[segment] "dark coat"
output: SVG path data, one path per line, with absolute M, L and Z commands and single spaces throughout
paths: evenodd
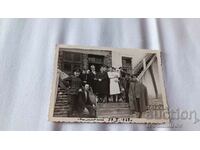
M 66 79 L 69 81 L 70 85 L 69 93 L 72 95 L 77 95 L 78 93 L 78 91 L 81 87 L 81 83 L 82 83 L 80 78 L 78 77 L 72 76 Z
M 82 109 L 86 107 L 86 105 L 91 105 L 92 107 L 92 102 L 90 98 L 89 91 L 86 93 L 88 93 L 87 100 L 86 98 L 85 91 L 83 90 L 79 92 L 78 95 L 78 105 L 80 109 Z
M 147 110 L 148 102 L 148 96 L 147 89 L 145 85 L 137 81 L 136 82 L 132 81 L 130 81 L 129 94 L 129 101 L 130 109 L 137 112 L 145 112 Z M 138 104 L 136 100 L 139 100 L 139 106 Z
M 120 80 L 120 88 L 124 88 L 124 90 L 128 92 L 129 88 L 130 82 L 129 78 L 123 77 L 121 77 Z
M 123 87 L 124 91 L 122 93 L 126 102 L 129 102 L 128 98 L 129 99 L 128 95 L 129 91 L 130 81 L 128 77 L 121 77 L 120 80 L 120 89 L 122 90 Z
M 89 115 L 90 117 L 94 117 L 95 115 L 95 108 L 94 110 L 93 105 L 95 105 L 96 104 L 93 99 L 95 97 L 91 96 L 93 95 L 92 91 L 87 91 L 87 97 L 86 99 L 86 94 L 84 89 L 82 88 L 78 93 L 78 100 L 76 106 L 77 104 L 77 109 L 80 114 L 80 116 L 81 116 L 84 109 L 87 108 L 89 111 Z
M 97 86 L 96 84 L 97 88 L 97 93 L 105 96 L 109 94 L 109 80 L 108 76 L 106 72 L 101 73 L 100 71 L 97 75 Z M 100 78 L 101 81 L 99 81 Z
M 97 91 L 96 85 L 97 83 L 97 77 L 96 79 L 97 74 L 95 74 L 91 71 L 88 75 L 88 82 L 90 86 L 91 86 L 94 93 L 98 92 Z
M 87 83 L 89 84 L 88 81 L 88 76 L 90 75 L 86 74 L 80 74 L 80 78 L 82 82 L 82 86 L 83 85 Z

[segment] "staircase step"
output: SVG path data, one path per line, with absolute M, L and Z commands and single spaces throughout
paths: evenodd
M 71 95 L 69 95 L 69 92 L 64 89 L 58 89 L 58 93 L 57 98 L 54 109 L 54 116 L 59 117 L 67 117 L 72 108 L 71 109 L 72 105 L 71 107 L 72 104 L 71 99 Z
M 72 99 L 66 98 L 59 98 L 57 99 L 58 103 L 60 101 L 70 101 Z
M 67 106 L 72 104 L 68 102 L 59 102 L 61 103 L 56 103 L 55 107 L 56 106 Z
M 63 96 L 59 95 L 58 98 L 63 99 L 65 98 L 69 98 L 69 96 L 65 95 L 61 95 Z
M 123 103 L 98 103 L 97 106 L 97 116 L 100 117 L 127 117 L 125 116 L 129 117 L 131 113 L 129 108 L 129 104 L 127 103 L 121 102 Z
M 99 108 L 128 108 L 129 106 L 129 104 L 127 103 L 98 103 L 97 106 Z
M 68 103 L 72 101 L 67 99 L 61 100 L 62 99 L 57 99 L 56 103 Z
M 56 114 L 54 112 L 54 117 L 68 117 L 68 113 Z
M 69 108 L 69 106 L 65 105 L 57 105 L 53 108 L 58 109 L 65 109 Z
M 68 113 L 70 109 L 55 109 L 54 111 L 54 115 L 56 113 L 57 114 Z
M 66 114 L 70 113 L 68 111 L 56 112 L 54 110 L 54 115 L 59 115 Z
M 63 99 L 59 98 L 58 97 L 57 102 L 62 102 L 66 101 L 67 102 L 71 100 L 72 99 L 64 98 L 65 99 L 61 98 Z
M 105 115 L 109 115 L 107 116 L 114 115 L 129 115 L 130 113 L 130 109 L 128 108 L 112 108 L 108 109 L 97 109 L 97 114 L 98 116 Z

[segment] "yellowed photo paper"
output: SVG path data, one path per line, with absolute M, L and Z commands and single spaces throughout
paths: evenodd
M 49 114 L 49 120 L 56 122 L 74 122 L 109 123 L 165 123 L 169 122 L 168 108 L 165 91 L 162 70 L 161 59 L 159 50 L 135 49 L 90 47 L 59 45 L 56 48 L 54 64 L 52 87 Z

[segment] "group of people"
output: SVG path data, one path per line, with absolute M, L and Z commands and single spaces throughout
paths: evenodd
M 82 84 L 89 84 L 90 86 L 97 98 L 97 102 L 99 103 L 103 103 L 116 102 L 124 101 L 128 102 L 128 92 L 130 75 L 124 71 L 120 68 L 117 69 L 113 67 L 103 66 L 100 67 L 100 71 L 98 73 L 96 70 L 94 65 L 93 65 L 89 68 L 92 70 L 83 70 L 80 74 L 80 78 L 82 82 Z
M 82 71 L 79 69 L 75 69 L 73 75 L 66 77 L 62 79 L 62 83 L 68 88 L 71 95 L 73 104 L 72 105 L 74 111 L 78 112 L 79 116 L 84 116 L 95 117 L 96 110 L 95 112 L 96 102 L 101 103 L 118 102 L 122 101 L 126 102 L 130 104 L 130 108 L 133 112 L 136 111 L 141 112 L 145 110 L 145 108 L 148 104 L 147 97 L 148 97 L 146 87 L 142 83 L 138 82 L 135 76 L 130 74 L 126 72 L 121 68 L 115 69 L 117 68 L 105 66 L 101 66 L 99 72 L 97 72 L 95 66 L 91 65 L 89 70 L 83 69 Z M 141 90 L 145 92 L 141 93 Z M 141 98 L 143 99 L 141 103 Z

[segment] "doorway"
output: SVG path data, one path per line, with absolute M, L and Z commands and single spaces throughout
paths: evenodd
M 100 68 L 103 64 L 104 66 L 104 56 L 100 55 L 96 55 L 90 54 L 88 56 L 88 66 L 90 70 L 90 66 L 93 65 L 94 65 L 97 72 L 101 71 L 100 70 Z

